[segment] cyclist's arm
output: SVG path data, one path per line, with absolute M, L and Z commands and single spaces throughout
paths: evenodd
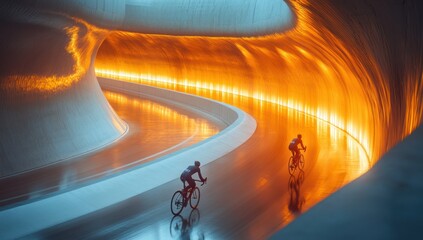
M 198 168 L 198 174 L 201 181 L 204 182 L 205 180 L 202 175 L 201 172 L 200 168 L 199 170 Z
M 300 144 L 303 150 L 304 148 L 305 150 L 304 144 L 303 146 L 303 141 L 301 139 Z

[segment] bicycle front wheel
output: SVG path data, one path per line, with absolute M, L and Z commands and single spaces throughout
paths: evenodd
M 171 202 L 171 210 L 174 215 L 179 215 L 183 209 L 184 207 L 184 199 L 183 195 L 181 191 L 177 191 L 173 194 Z
M 288 165 L 288 170 L 291 176 L 292 175 L 293 175 L 296 169 L 296 167 L 294 163 L 294 159 L 292 156 L 289 158 Z
M 198 187 L 195 187 L 195 188 L 192 193 L 190 200 L 190 205 L 193 209 L 197 208 L 198 205 L 200 201 L 200 191 Z
M 299 167 L 302 171 L 304 168 L 305 162 L 304 157 L 301 153 L 299 160 Z

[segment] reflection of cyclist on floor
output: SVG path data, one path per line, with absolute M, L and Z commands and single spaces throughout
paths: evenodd
M 299 150 L 298 145 L 301 145 L 302 149 L 306 149 L 307 148 L 303 145 L 302 136 L 303 135 L 299 134 L 298 133 L 297 138 L 293 138 L 289 145 L 289 150 L 291 151 L 292 155 L 294 158 L 294 163 L 296 163 L 297 159 L 300 154 L 300 148 Z
M 205 239 L 203 231 L 196 226 L 199 222 L 200 218 L 200 213 L 198 209 L 193 209 L 190 214 L 188 219 L 186 219 L 180 215 L 177 215 L 172 218 L 170 225 L 170 234 L 172 238 L 183 239 L 198 239 L 200 240 Z
M 208 179 L 207 178 L 203 178 L 201 172 L 200 167 L 200 163 L 199 161 L 195 161 L 195 164 L 190 166 L 181 173 L 180 179 L 183 183 L 184 185 L 183 194 L 184 198 L 186 198 L 188 189 L 190 188 L 194 189 L 196 186 L 195 182 L 192 178 L 192 175 L 196 173 L 198 173 L 198 175 L 201 181 L 204 182 Z M 185 186 L 185 182 L 188 182 L 188 186 Z M 187 202 L 188 201 L 185 201 L 185 205 Z
M 296 178 L 293 174 L 290 178 L 289 181 L 290 198 L 288 207 L 291 212 L 295 214 L 299 213 L 302 211 L 302 207 L 305 201 L 304 197 L 301 194 L 300 188 L 304 180 L 304 172 L 302 171 L 301 170 Z

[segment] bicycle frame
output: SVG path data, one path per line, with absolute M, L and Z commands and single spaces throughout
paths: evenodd
M 190 186 L 187 190 L 188 196 L 187 194 L 187 199 L 188 199 L 190 198 L 192 194 L 193 188 Z M 203 183 L 202 181 L 197 179 L 192 179 L 196 182 L 202 182 L 202 183 L 200 186 L 202 186 L 206 183 L 204 181 Z M 184 186 L 182 190 L 182 192 L 185 188 L 186 187 L 185 184 L 186 181 L 184 181 Z
M 185 197 L 183 191 L 185 188 L 185 180 L 184 182 L 184 187 L 182 190 L 178 190 L 173 194 L 171 202 L 171 210 L 174 215 L 178 215 L 186 206 L 188 202 L 188 200 L 190 205 L 193 209 L 197 208 L 198 204 L 200 200 L 200 191 L 198 187 L 196 186 L 195 188 L 189 187 L 187 190 L 186 196 Z M 198 193 L 194 195 L 194 202 L 191 201 L 193 201 L 192 197 L 194 193 Z M 206 181 L 202 182 L 201 186 L 205 184 L 207 180 L 206 178 Z M 197 179 L 193 179 L 194 181 L 201 182 L 201 181 Z
M 292 176 L 299 165 L 299 169 L 302 170 L 304 166 L 304 156 L 300 151 L 306 151 L 306 148 L 301 148 L 303 149 L 297 149 L 299 150 L 299 153 L 292 156 L 290 158 L 288 162 L 288 170 L 290 174 Z

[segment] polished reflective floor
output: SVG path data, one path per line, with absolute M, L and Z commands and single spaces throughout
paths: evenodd
M 89 215 L 36 233 L 30 236 L 36 238 L 63 238 L 150 239 L 264 239 L 291 221 L 297 216 L 364 172 L 369 168 L 369 161 L 362 148 L 356 141 L 342 131 L 317 119 L 277 105 L 234 95 L 216 94 L 209 92 L 196 92 L 196 94 L 206 96 L 237 106 L 252 115 L 257 121 L 257 130 L 249 140 L 238 149 L 217 160 L 202 167 L 203 175 L 208 177 L 208 183 L 201 187 L 201 200 L 197 210 L 193 210 L 188 206 L 178 217 L 174 217 L 170 210 L 170 200 L 174 192 L 182 186 L 179 178 L 173 181 L 120 203 Z M 307 147 L 304 171 L 297 170 L 292 176 L 288 172 L 288 161 L 291 154 L 287 148 L 289 141 L 300 132 Z M 179 131 L 171 133 L 177 135 L 186 133 Z
M 131 167 L 135 167 L 206 139 L 216 134 L 225 126 L 221 123 L 208 120 L 196 113 L 191 109 L 184 109 L 165 103 L 121 94 L 105 90 L 104 94 L 117 113 L 129 126 L 129 132 L 119 140 L 105 148 L 81 157 L 58 163 L 47 167 L 4 179 L 0 179 L 0 208 L 6 208 L 50 194 L 54 194 L 81 186 L 105 177 L 109 177 Z

